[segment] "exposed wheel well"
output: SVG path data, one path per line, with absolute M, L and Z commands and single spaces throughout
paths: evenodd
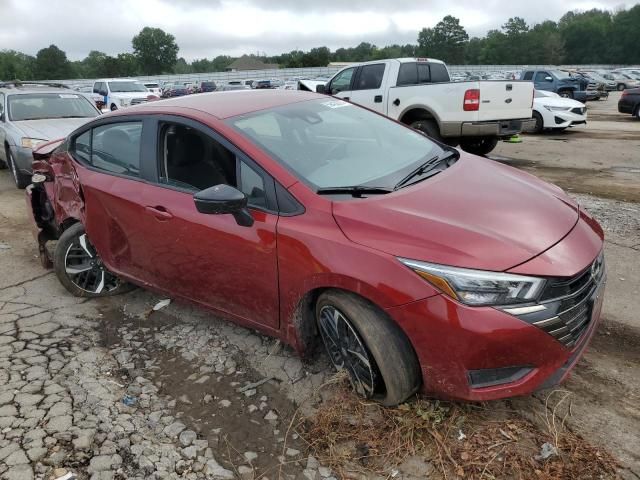
M 60 226 L 60 234 L 76 223 L 79 223 L 79 219 L 71 218 L 72 217 L 65 219 Z
M 310 357 L 315 353 L 317 348 L 322 347 L 322 342 L 320 338 L 315 319 L 315 310 L 318 299 L 323 292 L 330 291 L 340 291 L 359 298 L 363 300 L 373 308 L 384 316 L 405 336 L 404 332 L 400 326 L 384 312 L 384 310 L 367 298 L 355 292 L 345 289 L 330 287 L 320 287 L 309 291 L 301 298 L 295 311 L 292 320 L 298 335 L 303 351 L 304 357 Z M 408 340 L 412 346 L 411 341 Z
M 405 112 L 400 121 L 405 124 L 409 125 L 416 121 L 421 120 L 428 120 L 426 119 L 433 120 L 437 120 L 433 114 L 427 110 L 422 108 L 416 108 Z

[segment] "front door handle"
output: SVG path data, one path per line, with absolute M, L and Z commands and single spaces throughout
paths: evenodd
M 393 105 L 398 106 L 400 105 L 400 99 L 398 98 L 394 100 Z
M 173 218 L 173 216 L 165 207 L 161 206 L 146 206 L 145 211 L 158 219 L 163 221 L 168 220 Z
M 383 96 L 381 95 L 376 95 L 374 98 L 374 102 L 377 103 L 382 103 L 383 100 Z
M 345 101 L 349 101 L 349 98 L 351 97 L 343 97 L 344 102 Z

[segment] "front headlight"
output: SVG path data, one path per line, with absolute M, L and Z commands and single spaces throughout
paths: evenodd
M 494 272 L 453 267 L 407 259 L 399 258 L 401 262 L 444 293 L 461 302 L 473 306 L 490 306 L 507 305 L 531 302 L 535 300 L 544 287 L 545 280 L 541 278 L 524 276 L 499 272 Z
M 550 111 L 565 111 L 570 110 L 570 108 L 558 106 L 551 106 L 545 105 L 544 108 Z
M 34 138 L 24 137 L 22 138 L 21 139 L 21 146 L 24 148 L 34 149 L 40 144 L 47 142 L 49 140 Z

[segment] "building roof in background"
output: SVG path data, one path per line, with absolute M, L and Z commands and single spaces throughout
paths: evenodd
M 244 55 L 233 62 L 227 67 L 226 71 L 236 71 L 253 70 L 276 69 L 280 68 L 278 64 L 266 64 L 257 58 Z

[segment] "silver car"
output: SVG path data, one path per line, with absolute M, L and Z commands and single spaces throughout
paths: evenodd
M 0 166 L 10 168 L 17 188 L 24 188 L 31 182 L 32 152 L 41 143 L 65 137 L 88 120 L 101 114 L 94 103 L 83 94 L 78 92 L 45 84 L 13 83 L 0 83 Z

